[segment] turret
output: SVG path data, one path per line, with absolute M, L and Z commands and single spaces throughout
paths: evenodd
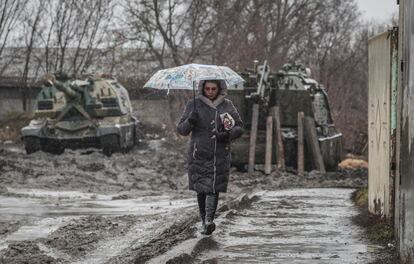
M 66 85 L 66 84 L 59 81 L 54 81 L 53 84 L 57 90 L 58 90 L 64 93 L 68 98 L 73 99 L 78 99 L 80 98 L 80 94 L 74 90 L 75 89 L 78 90 L 79 88 L 80 87 L 75 88 L 75 86 L 76 85 Z

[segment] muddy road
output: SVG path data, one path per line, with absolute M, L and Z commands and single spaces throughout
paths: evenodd
M 187 177 L 185 169 L 185 141 L 169 141 L 157 138 L 145 142 L 127 154 L 116 154 L 109 158 L 96 150 L 67 150 L 60 157 L 41 152 L 25 155 L 22 145 L 0 144 L 0 263 L 166 263 L 269 263 L 274 258 L 301 264 L 305 260 L 312 260 L 316 263 L 365 263 L 375 257 L 371 252 L 372 247 L 364 239 L 357 227 L 353 226 L 347 219 L 356 213 L 350 201 L 351 189 L 330 189 L 342 187 L 353 188 L 367 186 L 366 171 L 346 171 L 321 175 L 314 171 L 301 177 L 291 173 L 276 172 L 266 176 L 259 170 L 253 175 L 232 170 L 228 193 L 222 196 L 217 232 L 209 238 L 200 237 L 197 230 L 199 226 L 194 194 L 187 190 Z
M 358 227 L 352 224 L 352 217 L 358 214 L 349 198 L 353 189 L 316 189 L 295 189 L 275 191 L 260 192 L 253 194 L 255 200 L 247 208 L 227 211 L 217 220 L 217 231 L 210 237 L 199 236 L 191 240 L 183 242 L 168 252 L 150 261 L 152 264 L 178 261 L 180 258 L 192 263 L 330 263 L 369 263 L 375 260 L 375 252 L 381 249 L 379 246 L 370 244 L 363 239 L 363 231 Z

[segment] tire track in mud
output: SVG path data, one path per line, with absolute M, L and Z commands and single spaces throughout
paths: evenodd
M 95 216 L 81 217 L 62 222 L 58 225 L 48 226 L 48 219 L 42 219 L 41 222 L 45 222 L 44 230 L 40 233 L 38 233 L 30 240 L 18 240 L 32 231 L 41 229 L 40 222 L 34 222 L 32 226 L 24 226 L 14 233 L 11 233 L 7 248 L 0 251 L 0 263 L 31 263 L 30 259 L 40 260 L 44 261 L 46 256 L 48 257 L 47 261 L 39 263 L 56 263 L 104 263 L 111 258 L 120 254 L 127 248 L 131 248 L 135 249 L 151 241 L 161 233 L 165 229 L 166 223 L 175 223 L 174 221 L 185 214 L 180 210 L 172 214 L 164 213 L 157 215 L 125 215 L 112 217 L 106 216 Z M 26 254 L 16 257 L 20 251 Z M 192 209 L 185 209 L 186 210 L 194 211 L 193 207 Z M 124 259 L 120 263 L 125 263 Z
M 163 253 L 173 246 L 177 242 L 191 238 L 194 234 L 193 224 L 198 220 L 198 216 L 195 212 L 195 207 L 191 210 L 183 211 L 170 216 L 165 217 L 162 224 L 157 228 L 150 233 L 136 240 L 131 247 L 128 248 L 121 254 L 110 259 L 105 263 L 110 264 L 114 264 L 133 263 L 138 264 L 145 263 L 153 257 Z
M 89 216 L 73 220 L 67 225 L 63 226 L 56 230 L 44 239 L 40 239 L 41 242 L 47 246 L 61 251 L 75 259 L 86 254 L 92 250 L 96 249 L 96 245 L 102 240 L 114 237 L 120 234 L 124 234 L 131 226 L 135 222 L 139 219 L 137 216 L 119 216 L 115 217 L 93 216 Z
M 21 196 L 17 198 L 11 197 L 15 204 L 19 204 L 20 208 L 8 207 L 4 208 L 0 202 L 0 213 L 9 215 L 16 213 L 30 214 L 38 212 L 49 217 L 44 218 L 40 215 L 37 216 L 41 221 L 34 221 L 28 225 L 22 225 L 17 231 L 10 234 L 0 241 L 6 249 L 0 250 L 0 263 L 8 263 L 16 258 L 15 249 L 29 248 L 28 253 L 18 258 L 18 263 L 48 256 L 60 263 L 78 261 L 78 263 L 102 263 L 119 254 L 128 247 L 135 247 L 157 236 L 164 223 L 174 223 L 181 211 L 186 211 L 189 206 L 194 207 L 185 196 L 180 195 L 162 196 L 148 196 L 124 200 L 127 196 L 110 196 L 72 192 L 56 192 L 50 191 L 9 189 Z M 35 207 L 23 213 L 25 206 L 34 207 Z M 82 216 L 86 214 L 96 214 L 98 215 Z M 49 197 L 46 201 L 41 198 Z M 115 216 L 107 216 L 111 213 Z
M 143 264 L 155 257 L 160 255 L 166 252 L 179 243 L 186 240 L 194 238 L 197 236 L 197 227 L 194 225 L 199 221 L 198 208 L 194 208 L 191 210 L 187 210 L 177 214 L 175 218 L 172 218 L 170 223 L 157 232 L 156 232 L 155 236 L 149 237 L 149 240 L 142 244 L 133 248 L 129 249 L 121 255 L 111 259 L 106 264 L 115 264 L 128 263 Z M 251 203 L 257 200 L 256 196 L 251 196 L 244 194 L 221 204 L 218 209 L 218 215 L 230 210 L 238 210 L 249 207 Z
M 94 250 L 90 252 L 83 257 L 72 263 L 75 264 L 80 264 L 84 263 L 93 264 L 97 264 L 106 263 L 110 259 L 117 256 L 123 252 L 127 248 L 132 247 L 145 240 L 145 237 L 150 236 L 147 234 L 152 234 L 156 232 L 157 228 L 159 228 L 161 220 L 160 221 L 161 216 L 147 216 L 144 220 L 142 219 L 130 227 L 127 232 L 118 235 L 99 242 Z
M 11 233 L 0 242 L 0 250 L 7 248 L 7 245 L 14 242 L 21 241 L 37 240 L 46 237 L 60 228 L 65 225 L 73 219 L 72 217 L 62 217 L 57 219 L 53 218 L 45 218 L 34 221 L 30 224 L 20 226 L 16 231 Z

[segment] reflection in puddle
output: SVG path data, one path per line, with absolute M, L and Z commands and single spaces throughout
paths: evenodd
M 37 221 L 32 225 L 26 225 L 21 227 L 15 232 L 7 236 L 5 240 L 0 240 L 0 250 L 1 250 L 7 247 L 9 243 L 17 241 L 30 240 L 46 237 L 57 229 L 65 224 L 73 218 L 63 217 L 59 218 L 44 218 Z
M 0 196 L 0 214 L 2 219 L 21 216 L 25 215 L 41 217 L 64 216 L 102 215 L 121 215 L 125 214 L 144 215 L 167 212 L 174 209 L 186 207 L 194 205 L 194 199 L 187 199 L 173 200 L 168 196 L 154 196 L 142 197 L 134 199 L 112 200 L 112 196 L 104 195 L 88 194 L 77 192 L 56 192 L 46 191 L 38 192 L 31 190 L 26 192 L 20 191 L 14 193 L 27 194 L 31 197 L 12 197 Z
M 112 196 L 106 195 L 101 195 L 77 192 L 58 192 L 39 190 L 9 189 L 10 192 L 26 195 L 19 197 L 0 196 L 0 221 L 12 221 L 24 219 L 30 219 L 30 223 L 22 226 L 15 232 L 8 235 L 0 239 L 0 250 L 6 247 L 11 241 L 31 240 L 46 237 L 51 233 L 63 225 L 68 223 L 70 220 L 84 216 L 95 215 L 113 216 L 122 215 L 161 215 L 180 208 L 184 208 L 194 206 L 194 199 L 177 199 L 173 200 L 168 196 L 150 196 L 133 199 L 112 200 Z

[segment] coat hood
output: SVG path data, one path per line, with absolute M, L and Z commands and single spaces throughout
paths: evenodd
M 204 83 L 208 81 L 219 81 L 220 85 L 220 93 L 219 95 L 227 96 L 227 88 L 228 90 L 227 82 L 223 79 L 201 79 L 203 80 L 199 80 L 198 85 L 198 93 L 199 95 L 203 95 L 202 91 Z
M 227 89 L 228 87 L 226 81 L 223 79 L 203 79 L 205 80 L 200 80 L 198 83 L 198 97 L 206 104 L 215 109 L 221 103 L 222 103 L 227 95 Z M 219 93 L 217 97 L 214 101 L 212 101 L 205 96 L 203 94 L 203 86 L 205 82 L 210 81 L 214 81 L 212 80 L 219 81 L 220 85 L 220 89 Z

